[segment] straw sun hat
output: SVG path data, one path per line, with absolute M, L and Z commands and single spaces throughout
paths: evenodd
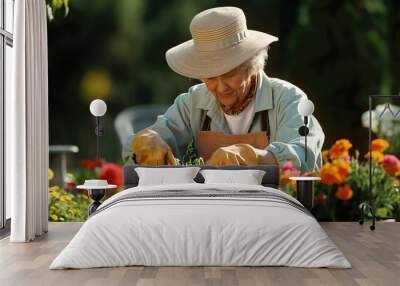
M 232 7 L 219 7 L 203 11 L 195 16 L 191 21 L 190 28 L 192 39 L 170 49 L 166 53 L 166 60 L 171 69 L 180 74 L 190 78 L 203 79 L 218 76 L 227 72 L 235 68 L 253 56 L 259 51 L 278 39 L 277 37 L 261 32 L 247 29 L 245 16 L 243 12 L 240 8 Z

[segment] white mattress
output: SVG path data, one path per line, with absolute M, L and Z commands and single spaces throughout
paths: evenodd
M 89 218 L 71 241 L 50 265 L 50 269 L 106 267 L 135 265 L 156 266 L 278 266 L 350 268 L 350 263 L 327 235 L 316 220 L 302 208 L 300 203 L 286 194 L 276 189 L 251 185 L 213 184 L 178 184 L 180 185 L 146 186 L 131 188 L 117 194 L 106 201 L 99 207 L 98 212 Z M 144 193 L 139 192 L 176 190 L 207 193 L 211 189 L 215 191 L 228 191 L 251 190 L 266 192 L 273 199 L 228 196 L 224 197 L 198 197 L 192 196 L 156 197 L 122 200 L 121 198 Z

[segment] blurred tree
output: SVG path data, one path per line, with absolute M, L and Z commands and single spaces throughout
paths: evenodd
M 391 94 L 399 91 L 399 30 L 400 10 L 399 1 L 384 0 L 380 1 L 370 0 L 344 1 L 327 0 L 321 1 L 306 0 L 300 2 L 298 10 L 297 21 L 287 36 L 288 40 L 283 52 L 284 62 L 284 76 L 304 89 L 317 106 L 317 116 L 321 119 L 327 138 L 326 143 L 330 144 L 340 137 L 350 138 L 358 146 L 367 146 L 367 131 L 361 127 L 360 121 L 361 113 L 368 108 L 368 94 Z
M 93 119 L 88 110 L 89 101 L 97 97 L 104 99 L 108 105 L 108 111 L 104 123 L 106 128 L 103 147 L 103 152 L 108 160 L 116 161 L 120 159 L 120 146 L 112 124 L 116 114 L 123 109 L 133 105 L 149 103 L 160 103 L 171 104 L 178 94 L 185 91 L 193 83 L 173 73 L 166 64 L 164 54 L 167 49 L 190 38 L 189 25 L 191 18 L 200 11 L 212 6 L 213 0 L 199 2 L 192 0 L 186 1 L 180 0 L 164 1 L 126 0 L 115 1 L 101 0 L 75 0 L 70 2 L 71 10 L 67 18 L 57 17 L 49 24 L 49 72 L 50 144 L 77 144 L 80 148 L 80 157 L 95 157 L 94 148 L 95 140 Z

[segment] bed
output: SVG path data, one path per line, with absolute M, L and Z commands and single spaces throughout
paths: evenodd
M 278 190 L 279 170 L 276 166 L 226 167 L 222 169 L 233 170 L 259 169 L 266 172 L 261 181 L 261 185 L 229 183 L 205 183 L 202 175 L 198 173 L 193 183 L 176 184 L 138 185 L 137 166 L 125 166 L 124 171 L 125 189 L 105 201 L 84 224 L 72 240 L 52 262 L 50 269 L 108 267 L 137 265 L 152 266 L 273 266 L 351 268 L 349 262 L 306 208 L 294 198 Z M 214 167 L 201 166 L 202 171 Z

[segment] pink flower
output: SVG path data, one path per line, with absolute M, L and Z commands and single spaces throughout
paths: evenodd
M 287 171 L 291 171 L 295 169 L 293 163 L 293 162 L 288 160 L 287 162 L 286 160 L 282 166 L 281 171 L 283 172 Z
M 289 176 L 298 176 L 300 175 L 300 171 L 295 168 L 293 162 L 291 161 L 285 161 L 281 168 L 281 174 Z
M 388 155 L 384 155 L 384 158 L 382 164 L 385 170 L 388 174 L 392 176 L 396 176 L 400 175 L 400 161 L 396 156 L 387 154 Z

